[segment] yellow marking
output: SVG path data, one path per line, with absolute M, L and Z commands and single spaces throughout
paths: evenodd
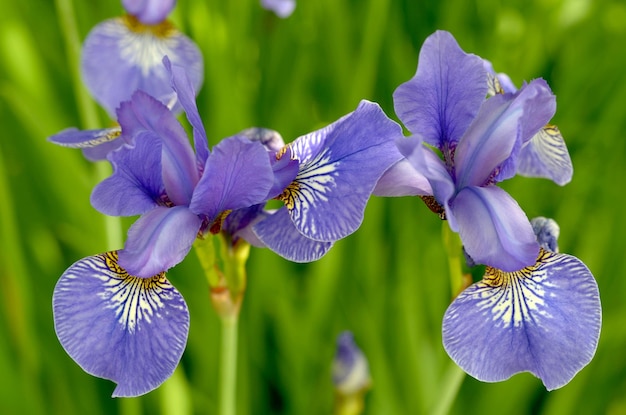
M 275 198 L 284 202 L 286 207 L 290 210 L 294 210 L 296 200 L 298 196 L 300 188 L 300 183 L 295 180 L 287 186 L 280 195 Z
M 280 160 L 282 158 L 289 148 L 290 144 L 283 146 L 275 155 L 276 160 Z
M 163 22 L 153 25 L 146 25 L 142 23 L 134 16 L 127 14 L 121 18 L 126 27 L 131 31 L 137 33 L 141 34 L 148 33 L 153 35 L 157 37 L 165 38 L 173 36 L 177 30 L 173 24 L 167 20 L 164 20 Z
M 232 211 L 233 210 L 226 210 L 222 212 L 221 212 L 213 222 L 210 227 L 209 230 L 211 234 L 217 234 L 221 231 L 221 227 L 223 223 L 223 222 L 226 218 Z

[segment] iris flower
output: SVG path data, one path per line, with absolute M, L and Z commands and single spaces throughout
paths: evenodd
M 278 16 L 282 18 L 288 17 L 292 14 L 294 10 L 296 5 L 295 0 L 261 0 L 261 5 L 265 8 L 274 12 Z
M 548 390 L 560 388 L 569 382 L 592 358 L 597 347 L 601 326 L 601 306 L 597 284 L 588 268 L 576 257 L 559 253 L 557 245 L 558 227 L 554 221 L 541 217 L 532 221 L 541 249 L 534 264 L 515 272 L 507 272 L 487 266 L 483 280 L 468 287 L 454 300 L 445 313 L 443 321 L 443 343 L 448 354 L 464 371 L 479 380 L 489 382 L 502 381 L 517 373 L 527 371 L 540 378 Z
M 514 93 L 499 94 L 487 99 L 488 79 L 483 60 L 477 56 L 465 53 L 449 32 L 438 31 L 426 39 L 420 53 L 417 73 L 412 79 L 398 87 L 394 94 L 395 110 L 402 122 L 415 135 L 397 140 L 398 149 L 407 159 L 401 166 L 411 165 L 417 178 L 413 182 L 414 194 L 421 194 L 433 209 L 447 219 L 452 230 L 459 233 L 468 254 L 477 262 L 508 271 L 515 271 L 534 264 L 540 250 L 527 217 L 516 201 L 496 184 L 515 175 L 519 164 L 520 149 L 548 123 L 556 110 L 555 97 L 542 79 L 533 80 Z M 389 176 L 397 177 L 397 172 Z
M 384 172 L 401 158 L 393 140 L 402 135 L 400 126 L 388 118 L 377 104 L 363 100 L 355 111 L 319 130 L 300 137 L 285 147 L 276 158 L 298 160 L 298 174 L 277 198 L 285 203 L 279 210 L 263 213 L 264 218 L 255 222 L 252 229 L 259 242 L 287 259 L 298 262 L 310 262 L 318 259 L 326 253 L 336 241 L 356 231 L 362 222 L 366 204 L 377 182 Z
M 54 322 L 58 338 L 69 355 L 88 373 L 114 381 L 118 384 L 113 396 L 137 396 L 156 388 L 172 374 L 182 354 L 187 339 L 189 316 L 184 300 L 180 294 L 167 280 L 164 271 L 180 262 L 187 254 L 197 236 L 219 226 L 228 211 L 265 203 L 275 183 L 270 156 L 261 143 L 252 141 L 243 135 L 233 136 L 222 141 L 209 152 L 205 131 L 196 108 L 192 83 L 186 77 L 182 68 L 172 66 L 166 58 L 166 65 L 173 87 L 193 129 L 195 152 L 190 145 L 185 131 L 169 108 L 140 90 L 120 106 L 118 117 L 123 133 L 133 138 L 131 143 L 111 153 L 109 159 L 114 167 L 114 173 L 95 188 L 92 197 L 92 204 L 103 213 L 120 216 L 142 215 L 130 228 L 124 249 L 80 259 L 62 275 L 55 288 L 53 299 Z

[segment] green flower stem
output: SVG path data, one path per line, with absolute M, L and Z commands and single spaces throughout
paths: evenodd
M 219 415 L 236 415 L 236 407 L 238 327 L 239 314 L 246 286 L 246 273 L 245 268 L 251 245 L 240 239 L 234 244 L 228 235 L 221 233 L 215 236 L 209 235 L 202 239 L 197 239 L 194 246 L 210 287 L 212 305 L 221 319 L 222 334 L 220 356 L 219 385 Z
M 463 264 L 462 243 L 458 234 L 452 231 L 449 227 L 448 223 L 444 221 L 442 238 L 446 251 L 449 264 L 450 286 L 452 298 L 456 297 L 467 285 L 467 279 L 463 274 Z M 466 374 L 451 360 L 449 365 L 440 384 L 440 394 L 434 402 L 434 408 L 430 413 L 434 415 L 446 415 L 454 403 Z

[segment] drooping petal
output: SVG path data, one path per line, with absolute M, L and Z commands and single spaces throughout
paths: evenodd
M 518 270 L 531 265 L 535 263 L 539 249 L 533 230 L 527 217 L 514 199 L 503 190 L 494 185 L 486 187 L 468 187 L 461 190 L 454 199 L 451 205 L 451 209 L 457 221 L 460 236 L 466 251 L 477 264 L 485 264 L 508 272 Z
M 211 221 L 224 210 L 234 210 L 266 202 L 268 194 L 272 186 L 274 178 L 266 149 L 258 142 L 253 142 L 242 136 L 233 136 L 223 140 L 213 148 L 213 152 L 207 160 L 203 175 L 194 192 L 190 207 L 190 210 L 196 213 L 206 215 Z
M 190 145 L 184 129 L 169 109 L 149 95 L 140 90 L 133 94 L 130 105 L 123 104 L 118 112 L 118 117 L 122 126 L 122 131 L 126 133 L 127 125 L 132 125 L 135 132 L 144 130 L 151 133 L 160 140 L 162 150 L 161 157 L 162 179 L 169 198 L 175 205 L 189 205 L 195 186 L 199 179 L 199 175 L 193 150 Z
M 278 16 L 282 18 L 288 17 L 292 14 L 294 10 L 296 5 L 295 0 L 260 0 L 263 7 L 274 12 Z
M 193 41 L 189 39 L 168 23 L 155 26 L 144 26 L 132 17 L 126 17 L 106 20 L 93 28 L 87 37 L 83 45 L 81 60 L 81 73 L 86 86 L 94 97 L 107 111 L 113 118 L 117 106 L 123 101 L 128 100 L 135 90 L 142 90 L 167 104 L 171 101 L 172 93 L 169 81 L 169 76 L 161 61 L 166 54 L 173 64 L 185 67 L 195 91 L 199 89 L 203 79 L 203 59 L 200 51 Z M 174 111 L 180 111 L 180 105 L 176 104 Z
M 513 155 L 514 149 L 518 149 L 537 132 L 553 116 L 555 109 L 555 98 L 543 80 L 535 80 L 521 89 L 517 94 L 499 94 L 489 99 L 482 105 L 478 114 L 460 141 L 455 153 L 456 181 L 459 188 L 467 186 L 483 186 L 488 180 L 493 178 L 494 171 L 499 168 L 496 179 L 500 181 L 513 176 L 516 169 L 516 157 L 509 160 L 514 169 L 509 169 L 502 164 Z
M 169 283 L 163 272 L 145 280 L 131 276 L 117 264 L 117 251 L 80 259 L 64 272 L 54 289 L 53 308 L 55 331 L 66 352 L 89 374 L 114 381 L 117 386 L 112 396 L 127 397 L 142 395 L 156 388 L 171 376 L 181 357 L 187 340 L 189 324 L 189 314 L 183 296 Z
M 294 181 L 285 190 L 281 198 L 285 202 L 294 223 L 299 231 L 309 238 L 321 241 L 335 241 L 352 233 L 361 225 L 366 204 L 378 180 L 387 169 L 402 158 L 394 143 L 395 138 L 402 135 L 400 126 L 388 118 L 377 104 L 363 100 L 355 111 L 323 129 L 321 141 L 324 145 L 314 156 L 305 161 L 300 160 L 300 169 Z M 298 139 L 293 148 L 295 156 L 300 159 L 297 148 L 311 136 L 317 144 L 319 131 Z
M 108 155 L 114 170 L 112 175 L 98 184 L 94 189 L 91 195 L 91 203 L 97 211 L 112 216 L 130 216 L 142 214 L 156 207 L 160 198 L 164 194 L 165 190 L 161 176 L 161 148 L 160 141 L 150 133 L 138 135 L 133 145 L 118 150 Z
M 558 128 L 553 125 L 548 125 L 543 128 L 528 142 L 521 148 L 517 173 L 523 176 L 547 178 L 562 186 L 570 182 L 573 174 L 573 167 L 570 156 L 563 138 Z
M 402 159 L 388 169 L 379 180 L 373 192 L 374 195 L 379 196 L 392 197 L 403 196 L 432 195 L 433 191 L 429 182 L 426 177 L 415 170 L 407 159 Z
M 592 358 L 597 347 L 601 324 L 601 307 L 597 284 L 587 267 L 579 260 L 572 256 L 547 252 L 542 250 L 535 265 L 515 273 L 506 273 L 489 267 L 483 281 L 474 284 L 461 293 L 446 311 L 443 322 L 443 343 L 448 354 L 465 372 L 482 381 L 493 382 L 505 380 L 517 373 L 527 371 L 540 378 L 548 390 L 559 388 L 568 383 Z
M 184 206 L 176 206 L 172 208 L 157 207 L 140 217 L 130 228 L 124 250 L 120 251 L 119 258 L 119 264 L 132 275 L 145 278 L 167 270 L 182 261 L 189 251 L 196 237 L 202 223 L 201 219 Z
M 177 0 L 122 0 L 123 6 L 126 12 L 134 16 L 142 23 L 146 25 L 152 25 L 160 23 L 165 20 L 174 7 Z
M 91 161 L 96 161 L 105 160 L 107 155 L 127 142 L 121 135 L 121 128 L 119 126 L 104 129 L 86 130 L 79 130 L 75 128 L 68 128 L 58 133 L 48 137 L 48 141 L 61 146 L 72 148 L 81 148 L 86 158 Z
M 272 214 L 268 215 L 266 219 L 260 221 L 252 227 L 253 232 L 264 245 L 281 256 L 293 262 L 311 262 L 319 259 L 329 251 L 334 242 L 326 242 L 316 241 L 306 237 L 299 232 L 292 222 L 286 208 L 283 207 Z
M 184 110 L 188 120 L 193 129 L 194 144 L 198 170 L 203 168 L 209 155 L 209 151 L 206 132 L 196 104 L 196 92 L 192 83 L 187 75 L 186 69 L 177 65 L 173 65 L 166 55 L 162 60 L 170 76 L 170 80 L 172 87 L 176 93 L 179 101 Z
M 403 123 L 411 132 L 421 134 L 426 142 L 440 149 L 455 146 L 476 115 L 481 104 L 485 99 L 487 91 L 487 74 L 481 58 L 464 52 L 450 33 L 443 31 L 437 31 L 426 39 L 420 52 L 416 75 L 412 79 L 398 87 L 393 94 L 395 112 Z

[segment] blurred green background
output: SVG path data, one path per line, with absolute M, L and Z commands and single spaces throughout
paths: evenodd
M 603 304 L 603 330 L 595 358 L 569 385 L 549 393 L 531 374 L 520 374 L 505 382 L 489 385 L 465 376 L 450 413 L 459 414 L 626 414 L 626 284 L 624 195 L 626 171 L 626 5 L 623 1 L 557 0 L 510 1 L 300 0 L 292 17 L 282 20 L 260 7 L 259 0 L 180 0 L 171 19 L 197 42 L 205 55 L 206 77 L 198 101 L 211 143 L 253 125 L 277 129 L 288 142 L 353 110 L 362 98 L 376 101 L 393 117 L 392 91 L 415 73 L 420 44 L 437 28 L 451 31 L 463 49 L 491 60 L 498 71 L 507 72 L 517 84 L 540 76 L 546 79 L 557 96 L 556 122 L 566 139 L 575 168 L 573 182 L 562 188 L 546 180 L 517 178 L 503 184 L 531 217 L 541 215 L 555 218 L 561 226 L 560 249 L 583 259 L 598 280 Z M 0 401 L 0 414 L 212 414 L 216 410 L 219 322 L 209 303 L 207 286 L 194 253 L 168 274 L 188 302 L 192 319 L 188 346 L 173 382 L 137 399 L 111 399 L 113 383 L 88 376 L 67 356 L 54 335 L 51 306 L 52 291 L 59 276 L 73 261 L 108 249 L 103 216 L 90 207 L 89 194 L 97 181 L 98 167 L 84 160 L 80 151 L 56 147 L 44 138 L 68 126 L 82 127 L 75 87 L 76 66 L 71 63 L 63 33 L 68 27 L 58 13 L 67 0 L 0 0 Z M 291 264 L 267 250 L 253 250 L 248 266 L 249 284 L 241 315 L 237 400 L 239 414 L 329 414 L 334 403 L 330 371 L 337 333 L 348 328 L 369 359 L 374 386 L 366 398 L 366 414 L 427 414 L 446 393 L 445 374 L 451 364 L 441 345 L 441 318 L 450 300 L 447 261 L 441 238 L 442 223 L 417 199 L 371 199 L 362 229 L 338 243 L 324 259 L 312 264 Z M 119 0 L 73 1 L 80 41 L 97 22 L 121 14 Z M 100 112 L 101 127 L 111 122 Z

